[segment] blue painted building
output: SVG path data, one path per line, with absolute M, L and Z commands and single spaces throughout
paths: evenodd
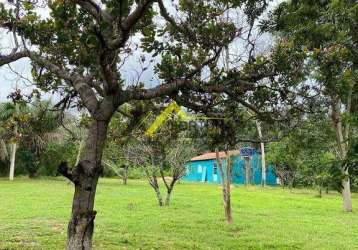
M 248 166 L 250 184 L 258 185 L 261 184 L 261 178 L 262 174 L 261 167 L 261 155 L 253 148 L 246 147 L 239 150 L 231 152 L 233 162 L 232 169 L 232 184 L 246 184 L 246 166 Z M 187 169 L 186 175 L 181 179 L 185 181 L 201 182 L 216 183 L 221 183 L 221 178 L 220 169 L 216 161 L 216 153 L 207 153 L 193 158 L 189 161 L 186 167 Z M 274 175 L 273 167 L 269 165 L 266 168 L 266 181 L 267 185 L 277 185 L 277 180 L 275 173 Z M 226 156 L 225 152 L 220 152 L 219 157 L 223 159 L 223 167 L 226 168 Z

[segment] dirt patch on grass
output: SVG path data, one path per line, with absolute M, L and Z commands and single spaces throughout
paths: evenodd
M 54 219 L 42 218 L 33 218 L 35 219 L 31 219 L 29 227 L 34 229 L 43 228 L 47 228 L 56 233 L 63 233 L 65 228 L 65 223 L 58 221 Z
M 39 244 L 28 235 L 22 234 L 16 234 L 6 240 L 0 240 L 0 248 L 1 250 L 24 249 L 30 250 L 31 249 L 40 249 L 40 248 Z

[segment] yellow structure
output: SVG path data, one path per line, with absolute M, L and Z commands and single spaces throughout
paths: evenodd
M 149 137 L 153 137 L 155 132 L 159 129 L 159 128 L 168 118 L 173 112 L 176 112 L 178 116 L 181 120 L 186 121 L 194 120 L 197 119 L 193 116 L 190 116 L 186 114 L 176 102 L 173 102 L 168 105 L 155 120 L 147 130 L 144 134 Z

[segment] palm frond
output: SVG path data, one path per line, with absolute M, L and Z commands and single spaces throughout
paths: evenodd
M 6 161 L 9 157 L 9 155 L 6 144 L 4 140 L 0 139 L 0 160 L 2 161 Z
M 9 102 L 4 102 L 6 103 L 0 103 L 0 120 L 3 121 L 7 120 L 14 114 L 15 110 L 15 105 Z

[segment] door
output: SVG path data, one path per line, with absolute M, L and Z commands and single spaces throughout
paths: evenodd
M 206 182 L 207 180 L 206 176 L 207 174 L 206 168 L 205 165 L 202 169 L 202 173 L 201 182 Z

